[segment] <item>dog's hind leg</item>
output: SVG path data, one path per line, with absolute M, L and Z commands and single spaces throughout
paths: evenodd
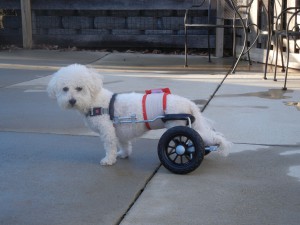
M 125 141 L 121 142 L 120 140 L 119 145 L 119 150 L 117 154 L 117 156 L 120 158 L 124 158 L 122 159 L 129 157 L 131 155 L 132 151 L 132 145 L 130 141 Z

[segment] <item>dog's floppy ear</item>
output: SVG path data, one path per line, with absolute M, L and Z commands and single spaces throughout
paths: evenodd
M 48 82 L 47 91 L 50 98 L 56 99 L 57 85 L 56 86 L 57 81 L 57 77 L 56 74 L 57 73 L 53 74 L 51 79 L 49 83 Z
M 95 70 L 91 68 L 87 69 L 89 70 L 89 75 L 90 75 L 92 79 L 89 81 L 91 81 L 90 85 L 89 85 L 92 96 L 96 96 L 101 90 L 103 85 L 102 77 L 103 79 L 102 75 L 101 75 Z

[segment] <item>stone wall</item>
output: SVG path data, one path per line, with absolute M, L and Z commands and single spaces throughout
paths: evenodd
M 48 44 L 62 46 L 93 47 L 99 48 L 118 47 L 180 48 L 184 48 L 184 29 L 183 22 L 185 9 L 191 6 L 194 1 L 182 0 L 117 0 L 104 1 L 98 0 L 87 0 L 83 1 L 73 0 L 55 0 L 51 1 L 41 0 L 32 0 L 32 16 L 33 38 L 34 45 Z M 0 4 L 0 8 L 16 10 L 18 16 L 5 16 L 3 20 L 4 29 L 0 30 L 0 44 L 22 44 L 22 36 L 20 6 L 19 0 L 1 0 Z M 194 48 L 207 48 L 207 30 L 193 29 L 189 31 L 189 47 Z M 206 19 L 207 15 L 206 5 L 204 4 L 202 8 L 195 13 L 193 19 L 199 21 Z M 215 42 L 215 36 L 211 35 L 212 48 Z

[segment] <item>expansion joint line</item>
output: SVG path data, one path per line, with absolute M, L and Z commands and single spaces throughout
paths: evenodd
M 132 202 L 128 207 L 125 212 L 119 219 L 116 223 L 116 225 L 119 225 L 123 220 L 133 206 L 139 198 L 145 189 L 148 184 L 152 179 L 158 171 L 162 164 L 159 164 L 154 171 L 149 177 L 146 181 L 145 183 L 139 192 L 137 193 Z

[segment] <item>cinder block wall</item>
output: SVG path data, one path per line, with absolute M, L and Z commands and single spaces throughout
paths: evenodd
M 55 0 L 51 1 L 41 0 L 32 0 L 32 16 L 33 38 L 34 45 L 48 44 L 62 46 L 93 47 L 99 48 L 118 47 L 169 48 L 184 48 L 184 26 L 183 24 L 185 9 L 191 6 L 194 1 L 182 0 L 143 0 L 138 1 L 126 0 L 112 0 L 108 1 L 94 0 L 79 1 Z M 19 0 L 1 0 L 0 4 L 0 8 L 8 8 L 17 10 L 17 16 L 6 16 L 3 21 L 4 29 L 0 30 L 0 44 L 22 44 L 22 32 L 21 25 L 20 4 Z M 207 48 L 207 30 L 194 29 L 189 31 L 189 48 Z M 195 13 L 193 20 L 200 21 L 207 18 L 207 11 L 204 3 L 203 8 Z M 211 35 L 211 43 L 215 43 L 215 36 Z

